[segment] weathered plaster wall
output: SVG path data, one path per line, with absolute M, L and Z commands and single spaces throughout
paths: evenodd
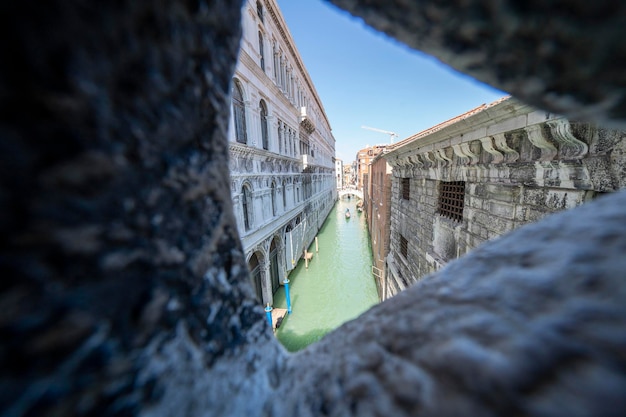
M 622 278 L 626 265 L 625 195 L 612 196 L 532 226 L 482 249 L 336 331 L 320 343 L 297 355 L 288 356 L 272 336 L 250 288 L 230 200 L 227 157 L 228 94 L 239 42 L 240 3 L 227 1 L 99 2 L 54 0 L 38 3 L 5 3 L 0 14 L 0 150 L 0 235 L 2 282 L 0 289 L 0 408 L 5 416 L 107 415 L 197 416 L 440 415 L 578 415 L 582 409 L 593 415 L 620 416 L 624 411 L 626 291 Z M 550 3 L 507 8 L 501 24 L 485 27 L 485 19 L 449 2 L 446 10 L 429 2 L 418 2 L 436 13 L 428 27 L 471 39 L 493 53 L 475 55 L 474 72 L 489 71 L 496 86 L 500 74 L 520 96 L 527 86 L 546 108 L 562 109 L 557 99 L 573 98 L 566 110 L 622 123 L 623 49 L 616 49 L 624 27 L 622 3 L 574 3 L 572 8 Z M 382 19 L 388 13 L 403 13 L 395 27 L 412 32 L 425 16 L 383 0 L 369 3 Z M 545 38 L 543 32 L 563 28 L 564 47 L 546 49 L 560 60 L 541 59 L 542 50 L 524 40 Z M 442 57 L 461 52 L 453 41 L 430 49 Z M 617 100 L 606 111 L 600 106 L 611 93 Z M 604 20 L 586 8 L 608 9 Z M 576 56 L 579 43 L 594 55 Z M 418 32 L 424 42 L 441 34 Z M 560 88 L 554 93 L 547 87 L 557 78 Z M 597 38 L 588 38 L 585 20 Z M 565 61 L 571 48 L 577 60 Z

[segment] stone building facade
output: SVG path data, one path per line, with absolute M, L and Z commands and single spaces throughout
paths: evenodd
M 336 188 L 339 190 L 343 188 L 344 186 L 344 176 L 343 161 L 339 158 L 335 159 L 335 164 L 336 184 Z
M 385 153 L 381 153 L 370 162 L 368 169 L 368 174 L 364 176 L 367 180 L 364 190 L 364 210 L 366 214 L 370 240 L 372 249 L 372 254 L 373 274 L 376 280 L 379 297 L 381 301 L 388 298 L 387 288 L 384 284 L 385 270 L 385 259 L 389 251 L 389 245 L 391 194 L 391 181 L 392 169 L 390 165 L 383 156 Z
M 536 221 L 552 213 L 578 206 L 603 194 L 622 188 L 626 185 L 626 134 L 622 131 L 600 128 L 588 123 L 579 123 L 523 104 L 511 98 L 505 98 L 488 105 L 484 105 L 389 147 L 384 157 L 393 168 L 390 226 L 390 251 L 387 259 L 386 294 L 397 293 L 420 278 L 441 268 L 450 261 L 467 253 L 484 242 L 498 237 L 525 224 Z
M 356 157 L 356 188 L 361 191 L 365 191 L 362 189 L 367 182 L 363 177 L 368 173 L 370 161 L 381 153 L 385 149 L 386 145 L 379 145 L 369 146 L 358 151 Z
M 232 109 L 229 128 L 231 191 L 238 229 L 257 296 L 265 304 L 273 305 L 273 294 L 296 264 L 304 249 L 309 245 L 331 209 L 337 197 L 334 171 L 335 141 L 322 104 L 275 0 L 260 1 L 249 0 L 243 5 L 242 16 L 243 33 L 238 61 L 232 83 Z

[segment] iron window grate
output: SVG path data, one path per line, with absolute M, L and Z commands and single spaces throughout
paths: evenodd
M 440 184 L 439 203 L 437 212 L 441 215 L 456 221 L 462 221 L 463 217 L 464 200 L 465 192 L 465 181 L 453 181 L 451 182 L 441 182 Z
M 400 251 L 402 255 L 405 259 L 408 257 L 408 242 L 406 238 L 404 236 L 400 235 Z
M 408 178 L 402 178 L 401 186 L 402 188 L 402 197 L 405 201 L 410 199 L 410 179 Z

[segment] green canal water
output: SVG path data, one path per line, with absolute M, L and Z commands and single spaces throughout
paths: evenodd
M 292 313 L 286 316 L 276 334 L 281 343 L 290 351 L 297 351 L 316 341 L 345 322 L 355 318 L 368 309 L 379 302 L 376 286 L 371 270 L 372 262 L 371 248 L 364 214 L 358 214 L 356 208 L 357 198 L 339 200 L 331 211 L 318 235 L 318 244 L 319 252 L 315 252 L 315 241 L 307 250 L 315 254 L 307 269 L 303 259 L 289 276 Z M 286 308 L 285 292 L 282 286 L 274 295 L 274 307 Z M 346 207 L 351 211 L 351 219 L 345 219 Z

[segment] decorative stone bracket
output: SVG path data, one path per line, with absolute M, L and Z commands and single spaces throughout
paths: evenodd
M 494 140 L 495 145 L 498 149 L 504 153 L 503 157 L 505 162 L 509 163 L 517 161 L 519 157 L 519 153 L 513 149 L 509 147 L 506 141 L 505 133 L 499 133 L 492 136 Z
M 541 155 L 538 160 L 545 161 L 549 161 L 553 159 L 557 155 L 557 151 L 556 147 L 545 138 L 542 125 L 532 125 L 523 129 L 526 131 L 528 139 L 533 145 L 541 150 Z
M 480 141 L 482 145 L 483 149 L 491 155 L 492 155 L 492 163 L 497 164 L 501 163 L 504 159 L 504 155 L 499 151 L 494 148 L 491 137 L 487 136 L 488 137 L 481 138 Z
M 561 159 L 581 159 L 588 151 L 588 145 L 572 135 L 570 124 L 567 119 L 556 119 L 545 122 L 550 128 L 552 134 L 555 140 L 559 142 L 559 155 Z
M 526 132 L 524 136 L 535 148 L 540 149 L 541 155 L 537 160 L 542 161 L 550 161 L 556 158 L 566 160 L 583 158 L 588 152 L 588 145 L 574 136 L 571 131 L 570 122 L 564 118 L 560 118 L 510 131 Z M 447 166 L 453 163 L 470 166 L 480 164 L 480 153 L 472 149 L 469 141 L 455 144 L 432 150 L 405 156 L 395 160 L 394 165 L 406 168 L 431 168 L 438 165 Z M 491 164 L 513 163 L 519 161 L 521 152 L 510 147 L 504 132 L 477 139 L 484 151 L 491 155 Z M 452 155 L 456 155 L 457 159 L 453 160 Z M 555 144 L 549 139 L 554 139 Z M 545 128 L 550 129 L 548 133 Z

